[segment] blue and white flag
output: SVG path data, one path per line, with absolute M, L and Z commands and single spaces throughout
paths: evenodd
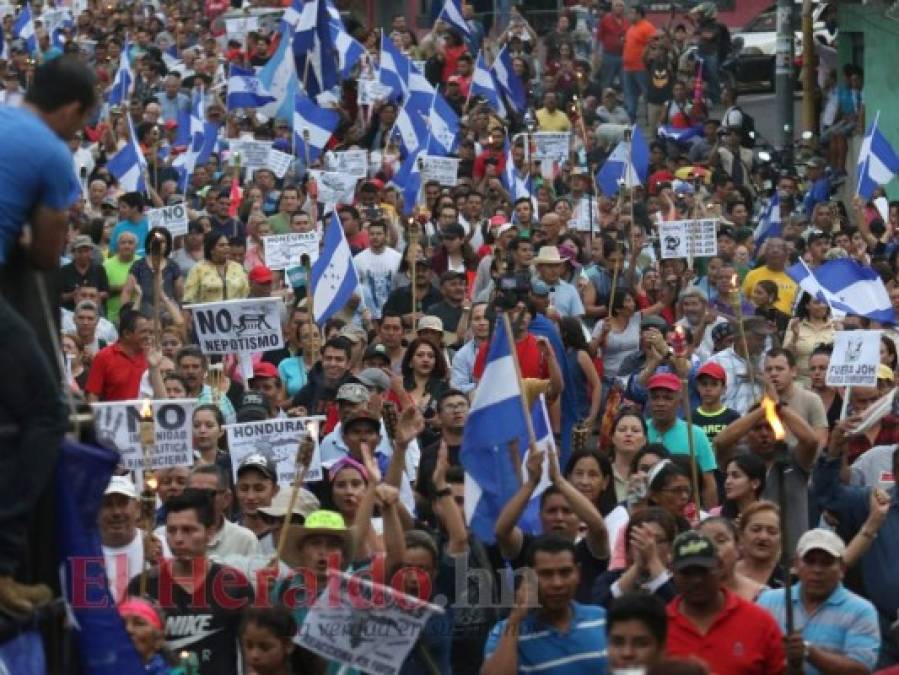
M 826 262 L 812 271 L 802 260 L 786 270 L 789 276 L 800 285 L 802 289 L 829 305 L 835 318 L 841 318 L 846 315 L 862 316 L 884 324 L 896 324 L 896 317 L 883 281 L 875 271 L 848 258 L 840 258 Z
M 107 100 L 110 105 L 121 105 L 129 101 L 133 84 L 134 78 L 129 55 L 130 43 L 126 42 L 123 46 L 120 56 L 119 66 L 111 88 L 107 96 Z
M 268 93 L 257 76 L 254 70 L 242 68 L 232 64 L 229 70 L 226 101 L 226 106 L 228 111 L 240 108 L 261 108 L 274 101 L 275 97 Z
M 321 253 L 311 269 L 311 284 L 313 289 L 314 321 L 320 326 L 345 306 L 356 289 L 359 283 L 358 273 L 354 265 L 352 253 L 341 223 L 335 211 L 324 234 Z
M 273 97 L 272 101 L 258 110 L 267 117 L 288 120 L 292 119 L 292 112 L 294 104 L 294 97 L 298 87 L 297 73 L 291 45 L 293 36 L 292 29 L 288 26 L 283 26 L 280 35 L 280 42 L 275 53 L 258 73 L 258 78 L 264 89 Z
M 544 454 L 541 477 L 519 521 L 518 525 L 523 532 L 530 534 L 542 534 L 542 527 L 539 515 L 539 507 L 542 493 L 552 484 L 549 478 L 549 462 L 552 461 L 551 454 L 557 451 L 546 403 L 545 397 L 542 393 L 531 407 L 531 416 L 536 442 L 536 448 Z M 526 448 L 522 461 L 522 478 L 525 482 L 529 477 L 526 465 L 530 452 L 530 448 L 526 434 L 519 441 L 519 448 Z
M 443 96 L 435 92 L 428 120 L 429 126 L 429 133 L 428 154 L 446 156 L 454 153 L 458 145 L 460 124 L 458 115 L 450 106 Z
M 463 15 L 460 0 L 445 0 L 443 7 L 438 17 L 460 32 L 467 42 L 471 35 L 470 29 Z
M 366 54 L 365 47 L 348 33 L 338 13 L 336 19 L 331 11 L 332 5 L 328 8 L 331 17 L 329 23 L 330 36 L 338 57 L 338 74 L 344 79 L 350 76 L 353 69 L 363 58 Z
M 663 125 L 658 128 L 658 136 L 663 139 L 669 140 L 680 143 L 685 142 L 695 137 L 700 137 L 703 133 L 703 125 L 696 125 L 686 128 L 680 128 L 668 125 Z
M 628 188 L 643 184 L 646 180 L 649 163 L 649 149 L 638 126 L 634 125 L 630 145 L 625 140 L 621 140 L 607 159 L 597 172 L 596 180 L 605 195 L 611 195 L 617 193 L 620 186 Z
M 13 38 L 22 40 L 26 43 L 26 48 L 29 54 L 35 54 L 38 50 L 38 46 L 31 6 L 27 1 L 15 20 L 12 27 L 12 32 Z
M 756 247 L 760 246 L 763 241 L 768 238 L 781 236 L 782 232 L 782 226 L 780 208 L 780 198 L 776 191 L 764 211 L 754 232 L 754 238 L 756 242 Z
M 107 167 L 110 172 L 117 180 L 124 191 L 129 192 L 146 192 L 146 183 L 144 177 L 147 166 L 146 161 L 137 142 L 136 134 L 131 123 L 130 116 L 126 116 L 128 123 L 130 140 L 108 161 Z
M 411 64 L 410 60 L 397 49 L 390 38 L 386 36 L 386 31 L 381 31 L 381 47 L 378 78 L 380 83 L 390 89 L 389 99 L 395 101 L 404 99 L 408 90 L 408 81 Z
M 9 46 L 8 42 L 5 38 L 3 30 L 2 25 L 0 25 L 0 59 L 5 60 L 9 60 Z
M 295 104 L 293 116 L 293 127 L 295 154 L 301 157 L 308 158 L 308 162 L 312 162 L 319 157 L 340 122 L 340 116 L 338 112 L 320 107 L 313 101 L 298 91 L 295 96 Z M 304 132 L 308 132 L 308 148 Z
M 394 127 L 394 133 L 398 135 L 402 150 L 408 155 L 425 146 L 428 134 L 428 127 L 424 115 L 417 108 L 413 108 L 408 103 L 398 109 L 396 121 Z
M 495 542 L 494 526 L 503 507 L 518 488 L 517 467 L 512 464 L 508 444 L 528 435 L 516 366 L 504 323 L 499 319 L 488 352 L 486 365 L 475 392 L 474 400 L 464 429 L 460 453 L 460 460 L 466 473 L 465 490 L 465 504 L 466 518 L 473 534 L 487 544 Z
M 522 176 L 515 167 L 512 151 L 512 146 L 506 139 L 505 160 L 504 170 L 500 177 L 505 188 L 509 193 L 512 199 L 513 203 L 520 198 L 531 198 L 534 192 L 532 179 L 530 175 L 526 175 Z
M 53 9 L 45 9 L 41 15 L 41 19 L 51 40 L 51 44 L 60 50 L 64 48 L 65 43 L 67 39 L 65 31 L 74 31 L 75 25 L 73 16 L 70 9 L 65 7 L 60 7 Z
M 205 164 L 215 150 L 218 139 L 219 124 L 204 121 L 201 132 L 192 134 L 186 151 L 176 157 L 172 163 L 173 168 L 178 172 L 179 180 L 179 190 L 185 190 L 197 165 Z
M 292 46 L 297 76 L 302 80 L 304 90 L 307 96 L 312 98 L 337 86 L 339 82 L 336 50 L 332 41 L 330 25 L 333 19 L 334 10 L 326 5 L 325 0 L 306 0 L 296 25 Z
M 512 57 L 504 46 L 495 57 L 492 67 L 493 74 L 499 87 L 513 111 L 520 114 L 526 109 L 527 99 L 525 87 L 521 79 L 514 71 L 512 63 Z
M 282 16 L 282 22 L 290 26 L 294 34 L 294 50 L 307 51 L 312 50 L 316 30 L 319 6 L 319 0 L 293 0 L 290 6 Z
M 492 70 L 487 67 L 483 52 L 484 51 L 480 51 L 477 57 L 471 82 L 470 92 L 472 96 L 480 96 L 485 99 L 489 106 L 503 118 L 507 116 L 506 107 L 499 92 L 499 88 Z
M 426 154 L 423 147 L 419 147 L 407 155 L 392 179 L 392 183 L 401 190 L 403 197 L 403 215 L 410 215 L 417 204 L 421 185 L 421 176 L 419 162 L 419 155 Z
M 899 157 L 887 139 L 880 131 L 878 127 L 879 111 L 865 137 L 860 149 L 857 167 L 858 179 L 857 193 L 866 200 L 870 199 L 877 187 L 889 183 L 899 170 Z

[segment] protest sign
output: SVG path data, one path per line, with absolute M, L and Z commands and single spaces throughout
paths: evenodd
M 283 487 L 289 487 L 295 479 L 297 449 L 301 439 L 310 433 L 315 442 L 315 449 L 303 482 L 313 482 L 321 480 L 323 476 L 318 438 L 318 427 L 325 422 L 325 417 L 287 417 L 246 423 L 233 424 L 225 426 L 233 468 L 235 483 L 237 479 L 237 469 L 241 461 L 246 457 L 253 454 L 261 454 L 273 461 L 277 468 L 278 484 Z
M 443 609 L 358 575 L 352 575 L 336 570 L 330 570 L 328 584 L 308 612 L 294 640 L 295 643 L 328 659 L 365 672 L 392 675 L 398 673 L 427 621 L 433 614 L 443 614 Z
M 241 166 L 251 170 L 267 167 L 268 165 L 271 142 L 248 139 L 232 139 L 229 143 L 229 148 L 232 159 L 235 153 L 239 153 Z
M 880 361 L 881 330 L 859 330 L 857 331 L 837 331 L 834 335 L 834 345 L 826 376 L 826 385 L 831 386 L 854 386 L 875 387 L 877 383 L 877 372 Z
M 563 161 L 568 159 L 570 150 L 570 132 L 536 132 L 533 136 L 535 147 L 533 158 L 538 159 L 547 159 L 559 161 Z
M 247 34 L 250 32 L 258 30 L 258 21 L 256 16 L 245 16 L 247 17 L 229 18 L 224 19 L 226 30 L 228 36 L 235 39 L 244 40 Z
M 100 444 L 121 452 L 123 465 L 129 470 L 144 470 L 144 455 L 140 440 L 141 411 L 148 401 L 152 407 L 155 436 L 155 442 L 149 453 L 150 469 L 158 469 L 175 466 L 191 466 L 193 462 L 193 429 L 192 416 L 197 399 L 179 399 L 175 400 L 134 400 L 91 404 L 94 415 L 94 429 Z
M 204 303 L 186 306 L 192 311 L 195 334 L 202 351 L 207 354 L 228 354 L 238 352 L 247 353 L 280 349 L 283 345 L 283 334 L 281 329 L 280 312 L 282 301 L 279 297 L 241 299 L 211 303 Z
M 717 255 L 717 219 L 699 219 L 693 220 L 664 221 L 659 224 L 659 235 L 662 259 L 673 258 L 684 258 L 709 257 Z
M 386 100 L 392 90 L 389 87 L 381 84 L 378 80 L 362 78 L 358 80 L 358 93 L 357 102 L 359 106 L 372 105 L 380 101 Z
M 332 205 L 343 202 L 351 203 L 354 198 L 357 179 L 356 177 L 337 172 L 310 170 L 310 174 L 316 181 L 318 188 L 319 201 L 326 205 Z
M 294 158 L 288 153 L 277 150 L 272 147 L 269 150 L 266 165 L 279 179 L 284 177 Z
M 350 150 L 339 152 L 328 153 L 328 168 L 332 171 L 341 173 L 358 178 L 365 178 L 368 173 L 368 150 Z
M 425 155 L 423 159 L 421 170 L 421 179 L 423 182 L 431 180 L 437 181 L 442 186 L 455 186 L 457 181 L 459 159 L 457 158 Z
M 591 232 L 599 229 L 599 220 L 597 210 L 597 200 L 592 197 L 582 197 L 574 206 L 574 217 L 571 222 L 576 230 L 584 232 Z
M 314 263 L 318 258 L 319 252 L 319 236 L 316 232 L 292 233 L 262 237 L 266 264 L 272 270 L 282 270 L 299 265 L 304 254 L 310 256 L 310 262 Z
M 186 204 L 179 203 L 174 205 L 149 210 L 146 212 L 148 223 L 151 228 L 156 227 L 164 227 L 173 237 L 187 234 L 188 226 L 188 217 Z

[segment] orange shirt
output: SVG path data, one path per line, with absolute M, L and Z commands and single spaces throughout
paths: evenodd
M 645 64 L 643 60 L 643 54 L 650 40 L 656 33 L 656 28 L 647 20 L 641 19 L 629 27 L 626 32 L 624 46 L 622 55 L 623 59 L 623 70 L 628 71 L 641 71 L 645 70 Z

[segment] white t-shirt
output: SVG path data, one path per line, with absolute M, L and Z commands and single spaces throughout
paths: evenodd
M 113 598 L 117 602 L 124 596 L 129 580 L 141 573 L 144 561 L 143 530 L 137 529 L 133 540 L 128 544 L 122 547 L 111 547 L 102 545 L 106 572 Z
M 381 319 L 381 309 L 385 303 L 393 286 L 402 258 L 401 254 L 393 248 L 386 247 L 379 255 L 370 249 L 366 249 L 355 256 L 354 261 L 362 286 L 365 306 L 371 310 L 373 317 L 377 319 Z

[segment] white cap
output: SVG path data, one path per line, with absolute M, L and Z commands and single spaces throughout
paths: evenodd
M 799 540 L 797 546 L 797 554 L 799 558 L 802 558 L 808 553 L 813 550 L 821 550 L 826 552 L 836 558 L 843 558 L 845 554 L 846 548 L 844 542 L 838 535 L 831 531 L 820 528 L 807 531 L 803 534 Z
M 138 499 L 138 493 L 135 485 L 127 476 L 112 476 L 112 477 L 103 495 L 116 494 L 121 494 L 131 499 Z

